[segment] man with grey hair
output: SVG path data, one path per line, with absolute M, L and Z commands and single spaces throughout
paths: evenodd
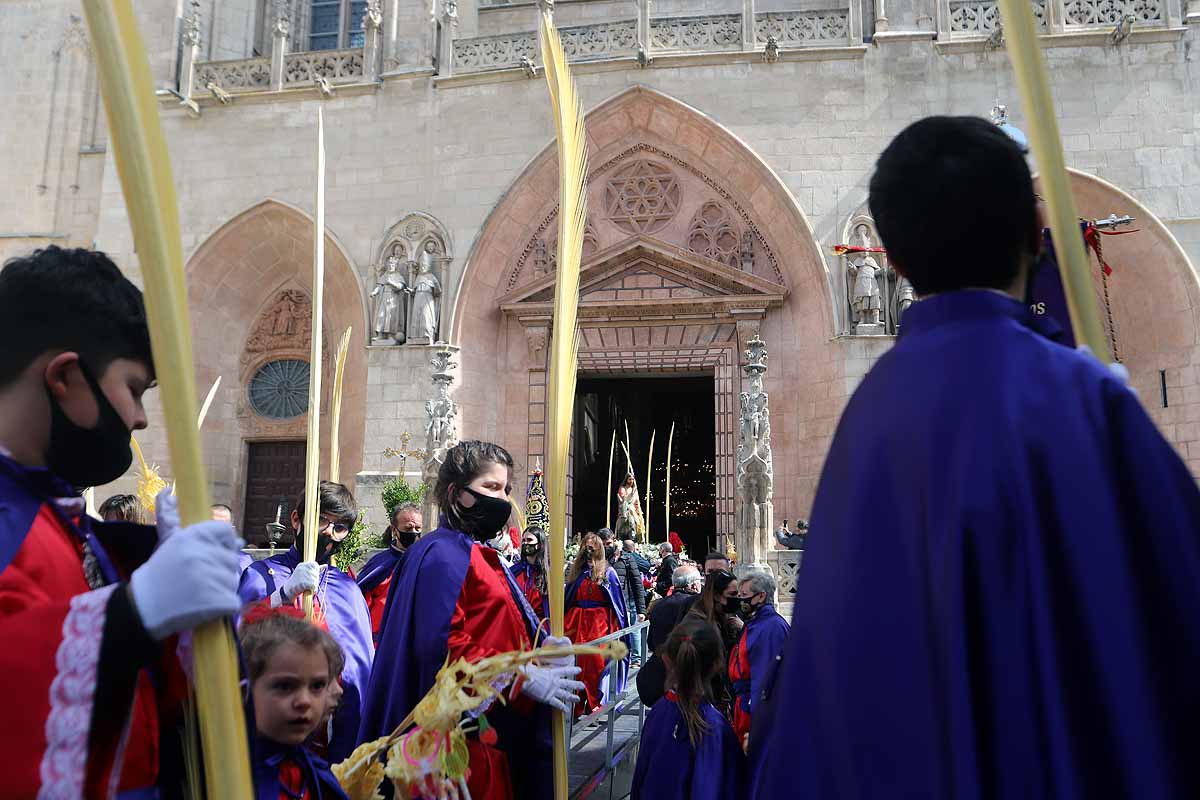
M 740 616 L 746 622 L 740 637 L 730 654 L 729 673 L 734 695 L 733 724 L 739 740 L 745 747 L 750 730 L 752 715 L 755 705 L 768 699 L 788 636 L 789 625 L 775 609 L 776 583 L 772 575 L 763 570 L 751 568 L 745 571 L 739 577 Z
M 690 611 L 703 587 L 703 579 L 699 571 L 694 565 L 686 564 L 675 569 L 671 577 L 673 591 L 671 595 L 657 601 L 650 607 L 649 616 L 648 644 L 653 654 L 637 674 L 637 687 L 640 698 L 645 706 L 653 705 L 665 693 L 666 670 L 661 658 L 661 651 L 674 628 Z
M 661 560 L 656 578 L 655 591 L 662 597 L 666 597 L 671 589 L 673 572 L 679 567 L 679 561 L 674 552 L 672 545 L 668 541 L 659 544 L 659 552 Z

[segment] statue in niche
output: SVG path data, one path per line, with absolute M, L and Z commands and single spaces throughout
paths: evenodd
M 385 267 L 369 296 L 377 298 L 373 322 L 372 344 L 404 344 L 406 335 L 406 314 L 407 294 L 413 291 L 409 286 L 404 273 L 401 269 L 401 261 L 397 245 L 386 260 Z
M 882 333 L 881 326 L 882 301 L 879 280 L 882 276 L 882 268 L 868 251 L 849 261 L 849 271 L 853 284 L 851 296 L 851 305 L 854 312 L 856 333 Z M 865 225 L 859 225 L 856 230 L 863 248 L 872 248 L 869 231 Z
M 413 302 L 410 341 L 433 344 L 437 340 L 439 323 L 439 301 L 442 289 L 437 273 L 439 259 L 437 241 L 428 238 L 424 243 L 419 259 L 419 271 L 412 286 Z
M 915 289 L 910 281 L 905 276 L 900 276 L 897 286 L 897 324 L 901 320 L 904 314 L 916 299 Z

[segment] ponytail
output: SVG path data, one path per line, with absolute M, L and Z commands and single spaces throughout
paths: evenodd
M 720 668 L 724 657 L 721 638 L 713 625 L 703 620 L 686 620 L 673 630 L 665 646 L 664 660 L 668 667 L 668 682 L 675 690 L 678 708 L 685 721 L 693 748 L 698 747 L 702 737 L 710 731 L 710 726 L 705 722 L 700 705 L 708 700 L 709 681 Z

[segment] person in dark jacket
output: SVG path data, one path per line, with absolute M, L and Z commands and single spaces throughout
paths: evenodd
M 646 617 L 646 605 L 645 590 L 641 580 L 641 573 L 635 560 L 632 555 L 624 552 L 620 542 L 609 528 L 603 528 L 599 532 L 605 548 L 605 553 L 610 564 L 616 572 L 624 594 L 626 606 L 630 617 L 628 625 L 644 621 Z M 634 665 L 640 664 L 645 646 L 644 632 L 639 632 L 632 637 L 632 649 L 631 658 Z
M 661 562 L 658 569 L 655 587 L 656 592 L 662 597 L 666 597 L 671 589 L 673 572 L 679 565 L 678 557 L 674 553 L 672 545 L 668 542 L 663 542 L 659 546 Z
M 665 691 L 666 669 L 661 657 L 662 651 L 672 631 L 687 615 L 699 596 L 704 581 L 696 567 L 686 564 L 675 570 L 672 579 L 674 591 L 671 595 L 655 602 L 649 612 L 650 627 L 648 633 L 649 646 L 653 654 L 638 673 L 636 679 L 639 696 L 645 706 L 650 706 L 662 697 Z

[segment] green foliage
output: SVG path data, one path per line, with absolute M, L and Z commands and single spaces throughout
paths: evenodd
M 379 535 L 371 531 L 364 521 L 363 515 L 361 513 L 343 543 L 333 557 L 333 563 L 339 568 L 345 571 L 355 564 L 366 548 L 370 546 L 379 546 L 372 543 Z
M 385 483 L 381 492 L 381 498 L 389 521 L 396 507 L 410 501 L 420 506 L 429 488 L 424 482 L 415 487 L 410 486 L 403 478 L 398 477 Z

